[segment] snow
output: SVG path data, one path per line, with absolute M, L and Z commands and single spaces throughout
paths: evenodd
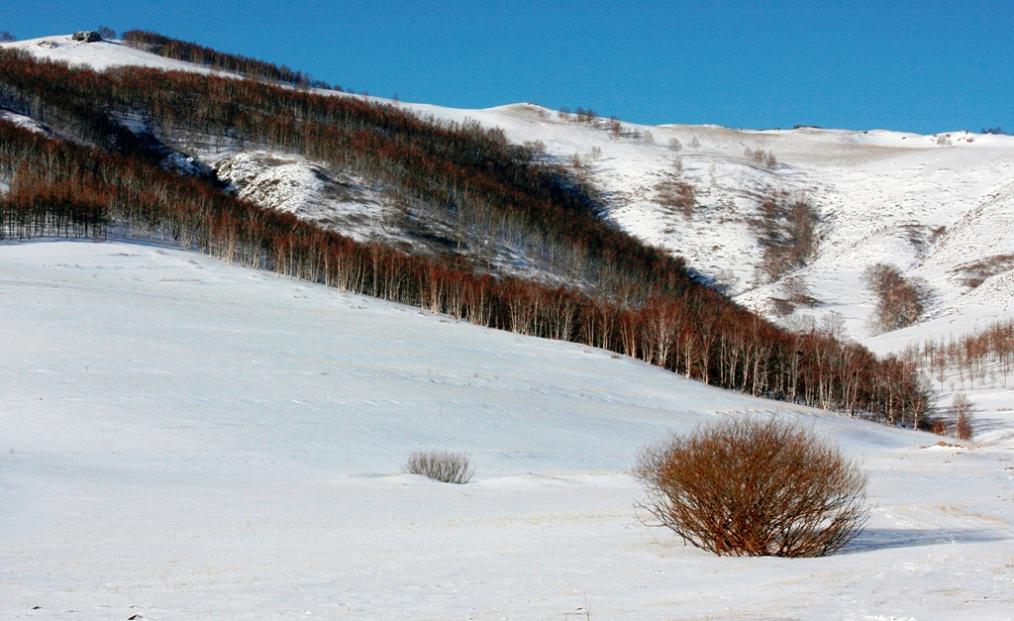
M 393 201 L 384 198 L 382 189 L 357 176 L 329 170 L 324 164 L 312 162 L 301 156 L 269 151 L 233 151 L 218 153 L 208 153 L 201 159 L 214 168 L 219 179 L 231 185 L 238 197 L 277 211 L 292 213 L 326 228 L 337 230 L 357 240 L 409 241 L 399 231 L 396 223 L 400 214 Z
M 607 352 L 489 330 L 404 307 L 221 263 L 202 256 L 148 245 L 47 242 L 0 245 L 0 394 L 4 395 L 0 418 L 0 618 L 59 618 L 434 619 L 828 619 L 1009 619 L 1014 608 L 1014 471 L 1011 439 L 973 448 L 932 446 L 939 438 L 718 390 Z M 818 560 L 718 558 L 680 544 L 671 533 L 638 522 L 639 485 L 627 474 L 640 447 L 722 415 L 796 417 L 838 443 L 869 472 L 873 517 L 866 532 L 842 554 Z M 468 451 L 478 470 L 471 484 L 454 487 L 399 473 L 407 453 L 424 447 Z
M 789 130 L 737 130 L 714 125 L 643 125 L 621 122 L 622 136 L 613 136 L 605 119 L 586 122 L 528 102 L 473 110 L 364 97 L 372 101 L 393 104 L 437 121 L 462 123 L 470 121 L 502 129 L 513 143 L 543 142 L 548 160 L 565 163 L 576 153 L 587 165 L 587 174 L 606 199 L 605 218 L 644 241 L 686 257 L 689 265 L 701 274 L 725 282 L 737 301 L 777 320 L 771 298 L 783 298 L 784 279 L 801 278 L 818 302 L 815 308 L 798 308 L 795 314 L 821 317 L 833 311 L 844 316 L 848 336 L 873 346 L 877 340 L 870 321 L 875 301 L 862 276 L 865 268 L 881 261 L 895 264 L 908 276 L 927 279 L 933 294 L 924 317 L 927 328 L 905 332 L 912 338 L 901 346 L 934 334 L 928 326 L 942 318 L 957 319 L 966 327 L 1014 317 L 1014 262 L 974 290 L 964 285 L 962 267 L 994 256 L 1014 253 L 1014 137 L 951 131 L 928 135 L 882 130 L 858 131 L 805 127 Z M 319 220 L 336 211 L 332 226 L 358 238 L 412 239 L 411 232 L 400 229 L 388 205 L 377 196 L 321 199 L 313 174 L 316 165 L 282 153 L 272 157 L 290 157 L 292 165 L 269 173 L 266 184 L 254 180 L 253 200 Z M 820 216 L 818 256 L 809 264 L 772 283 L 757 275 L 763 254 L 751 221 L 757 217 L 759 201 L 774 190 L 810 199 Z M 66 35 L 2 44 L 21 48 L 41 57 L 66 60 L 98 69 L 131 65 L 209 73 L 206 68 L 164 58 L 114 42 L 78 43 Z M 675 158 L 680 157 L 684 179 L 695 186 L 699 206 L 690 219 L 661 204 L 655 187 L 672 169 Z M 771 151 L 779 162 L 772 169 L 745 156 L 744 149 Z M 364 96 L 317 89 L 320 94 L 346 97 Z M 678 154 L 668 146 L 674 138 L 683 145 Z M 369 180 L 356 179 L 352 185 L 369 189 Z M 236 157 L 257 162 L 258 154 L 241 154 Z M 510 271 L 525 272 L 520 263 Z
M 137 49 L 115 40 L 106 40 L 95 42 L 74 41 L 70 35 L 57 35 L 3 43 L 0 46 L 24 50 L 41 59 L 66 62 L 72 65 L 86 66 L 97 71 L 104 71 L 112 68 L 128 66 L 138 66 L 170 71 L 185 71 L 226 76 L 233 75 L 211 70 L 201 66 L 171 59 Z
M 0 108 L 0 121 L 12 123 L 17 126 L 31 131 L 36 133 L 45 134 L 51 133 L 45 126 L 34 119 L 5 109 Z

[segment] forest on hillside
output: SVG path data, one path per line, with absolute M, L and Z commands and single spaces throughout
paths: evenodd
M 858 344 L 842 342 L 831 329 L 817 327 L 802 333 L 785 331 L 690 277 L 682 260 L 643 244 L 597 218 L 595 192 L 560 169 L 537 160 L 530 149 L 509 143 L 501 131 L 421 119 L 395 106 L 305 89 L 305 80 L 282 78 L 252 64 L 209 56 L 218 67 L 252 68 L 255 80 L 125 67 L 101 73 L 36 59 L 23 52 L 0 49 L 0 106 L 35 119 L 53 129 L 52 137 L 0 122 L 0 178 L 9 180 L 10 190 L 0 199 L 0 237 L 105 237 L 109 233 L 168 241 L 230 261 L 438 312 L 485 326 L 609 349 L 717 386 L 868 417 L 888 423 L 927 428 L 927 396 L 914 361 L 897 357 L 878 358 Z M 225 150 L 261 147 L 296 154 L 382 182 L 405 200 L 420 201 L 453 215 L 475 240 L 508 237 L 537 239 L 541 261 L 580 286 L 562 287 L 489 272 L 481 262 L 459 254 L 422 255 L 379 243 L 362 243 L 286 214 L 267 210 L 229 195 L 213 177 L 182 175 L 161 165 L 169 152 L 188 152 L 196 145 Z M 184 54 L 187 48 L 163 43 L 148 48 L 162 54 Z M 123 121 L 140 117 L 150 131 L 138 134 Z

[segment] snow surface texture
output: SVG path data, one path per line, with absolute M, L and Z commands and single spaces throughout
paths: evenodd
M 644 241 L 687 257 L 689 265 L 705 276 L 722 281 L 739 302 L 775 318 L 774 298 L 785 298 L 784 279 L 801 278 L 817 306 L 798 308 L 794 314 L 821 317 L 833 311 L 843 315 L 848 336 L 876 347 L 871 319 L 876 300 L 862 277 L 865 268 L 881 261 L 896 265 L 906 276 L 926 279 L 933 291 L 923 318 L 935 327 L 907 334 L 966 334 L 996 320 L 1014 318 L 1014 260 L 989 262 L 991 258 L 1014 254 L 1014 138 L 959 131 L 925 135 L 878 130 L 856 131 L 810 128 L 759 131 L 684 125 L 645 126 L 621 122 L 619 136 L 613 135 L 606 120 L 582 121 L 533 104 L 512 104 L 477 111 L 366 98 L 399 105 L 420 115 L 442 121 L 470 121 L 501 128 L 514 143 L 543 142 L 548 160 L 567 163 L 578 154 L 590 179 L 604 192 L 607 201 L 606 218 Z M 355 192 L 321 193 L 320 166 L 289 155 L 269 154 L 274 160 L 289 160 L 285 166 L 263 166 L 264 154 L 239 153 L 231 164 L 248 172 L 248 196 L 261 204 L 289 211 L 361 238 L 409 240 L 405 225 L 423 226 L 404 217 L 364 180 L 350 180 Z M 763 254 L 754 225 L 760 201 L 773 191 L 809 199 L 818 211 L 819 254 L 809 264 L 773 282 L 758 273 Z M 64 35 L 3 44 L 43 57 L 104 69 L 129 65 L 210 73 L 209 69 L 136 50 L 116 42 L 80 43 Z M 661 203 L 657 184 L 668 177 L 678 156 L 683 168 L 682 179 L 695 187 L 698 206 L 690 218 Z M 966 282 L 976 264 L 989 263 L 983 282 L 973 289 Z M 772 167 L 746 156 L 744 150 L 772 152 L 778 162 Z M 515 256 L 497 258 L 510 272 L 524 273 L 524 265 Z M 319 89 L 323 95 L 362 97 Z M 673 139 L 682 145 L 678 153 L 669 146 Z
M 224 264 L 181 251 L 120 243 L 47 242 L 0 245 L 0 395 L 0 618 L 9 619 L 282 619 L 286 618 L 443 620 L 450 619 L 1010 619 L 1014 610 L 1014 469 L 1011 442 L 970 450 L 932 446 L 938 438 L 718 390 L 607 352 L 480 328 L 399 306 Z M 628 473 L 638 448 L 726 413 L 796 417 L 837 442 L 868 471 L 874 513 L 868 528 L 844 553 L 824 559 L 720 558 L 682 545 L 670 532 L 641 525 L 634 505 L 642 491 Z M 399 472 L 410 451 L 432 448 L 468 451 L 478 469 L 472 484 L 452 487 Z

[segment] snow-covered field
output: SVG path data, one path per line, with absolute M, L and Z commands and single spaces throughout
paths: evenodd
M 1008 439 L 974 449 L 929 447 L 938 437 L 870 424 L 714 389 L 606 352 L 488 330 L 402 307 L 228 265 L 197 255 L 141 244 L 47 242 L 0 246 L 0 618 L 8 619 L 581 619 L 1014 619 L 1014 443 Z M 722 559 L 680 544 L 671 533 L 640 524 L 634 506 L 642 492 L 627 473 L 640 447 L 724 414 L 797 417 L 835 440 L 869 472 L 873 516 L 867 531 L 842 554 L 822 559 Z M 478 469 L 472 484 L 454 487 L 399 473 L 406 454 L 421 447 L 469 451 Z

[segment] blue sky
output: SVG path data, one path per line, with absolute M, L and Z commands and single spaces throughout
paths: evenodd
M 107 24 L 118 31 L 137 27 L 298 68 L 318 78 L 372 94 L 460 107 L 481 107 L 526 100 L 553 107 L 583 107 L 639 123 L 715 123 L 736 127 L 765 128 L 808 124 L 859 129 L 884 128 L 924 132 L 1001 126 L 1014 131 L 1014 2 L 903 2 L 753 2 L 739 1 L 688 2 L 510 1 L 391 1 L 307 2 L 276 0 L 150 2 L 4 0 L 0 4 L 0 27 L 23 39 Z

